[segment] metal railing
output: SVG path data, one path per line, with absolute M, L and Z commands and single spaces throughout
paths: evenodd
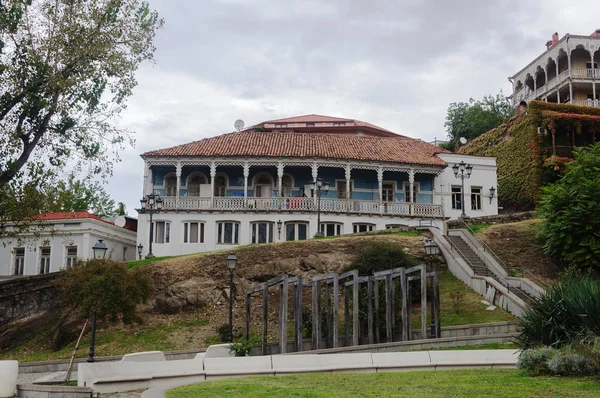
M 484 241 L 477 238 L 473 230 L 462 218 L 460 220 L 471 234 L 474 240 L 483 247 L 484 251 L 492 256 L 493 258 L 507 273 L 510 276 L 512 270 L 520 271 L 523 278 L 524 278 L 526 274 L 534 279 L 540 283 L 546 288 L 547 284 L 538 277 L 529 271 L 523 268 L 519 267 L 514 267 L 510 266 L 503 261 Z
M 481 259 L 486 272 L 483 276 L 490 277 L 499 282 L 510 293 L 512 288 L 513 293 L 518 296 L 522 299 L 527 301 L 532 299 L 530 295 L 520 288 L 510 283 L 506 278 L 501 275 L 499 275 L 492 269 L 487 265 L 484 259 Z M 475 268 L 479 266 L 474 266 L 466 256 L 450 238 L 449 236 L 445 235 L 443 236 L 450 245 L 451 245 L 451 249 L 457 251 L 462 259 L 468 264 L 476 275 L 477 275 Z M 463 239 L 459 237 L 461 240 Z

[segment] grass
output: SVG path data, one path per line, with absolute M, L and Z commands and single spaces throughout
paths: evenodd
M 172 333 L 177 331 L 179 335 L 193 334 L 196 327 L 208 324 L 205 319 L 189 319 L 184 321 L 172 322 L 165 322 L 152 326 L 141 326 L 101 329 L 97 330 L 95 347 L 97 356 L 104 356 L 121 355 L 134 352 L 149 351 L 169 351 L 181 349 L 179 344 L 172 339 Z M 70 358 L 76 342 L 72 342 L 58 351 L 52 351 L 48 344 L 50 339 L 49 331 L 37 335 L 34 340 L 0 354 L 0 359 L 17 359 L 22 362 L 28 362 Z M 87 346 L 89 342 L 89 333 L 82 338 L 75 358 L 87 358 Z
M 518 345 L 514 343 L 491 343 L 487 344 L 473 345 L 467 346 L 451 347 L 447 347 L 432 349 L 430 350 L 480 350 L 503 349 L 512 349 L 516 350 L 520 349 Z
M 471 231 L 469 231 L 473 234 L 475 234 L 479 231 L 490 227 L 493 224 L 472 224 L 474 225 L 469 225 Z
M 276 377 L 251 377 L 218 381 L 210 381 L 179 387 L 166 392 L 166 398 L 207 397 L 388 397 L 504 397 L 508 398 L 521 397 L 591 397 L 600 395 L 600 385 L 594 377 L 567 378 L 539 377 L 528 377 L 522 371 L 509 369 L 470 369 L 466 370 L 456 370 L 420 372 L 360 374 L 323 374 Z
M 174 257 L 175 256 L 163 256 L 161 257 L 156 257 L 137 260 L 127 262 L 128 267 L 129 269 L 133 269 L 143 265 L 167 259 Z

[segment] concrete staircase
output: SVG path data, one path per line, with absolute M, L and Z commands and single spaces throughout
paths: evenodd
M 448 236 L 448 238 L 456 249 L 458 249 L 458 255 L 466 262 L 476 275 L 489 277 L 493 278 L 508 288 L 510 292 L 514 294 L 525 302 L 528 303 L 532 301 L 533 297 L 528 294 L 524 291 L 514 286 L 510 286 L 506 280 L 489 269 L 482 260 L 460 236 Z

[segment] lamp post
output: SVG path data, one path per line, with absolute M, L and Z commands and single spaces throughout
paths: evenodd
M 95 346 L 96 324 L 96 311 L 92 311 L 92 321 L 91 330 L 90 343 L 88 355 L 87 362 L 91 363 L 95 361 L 94 357 L 95 353 Z M 108 248 L 101 238 L 97 243 L 92 247 L 94 256 L 94 258 L 99 260 L 105 258 L 105 255 Z
M 310 183 L 312 191 L 317 195 L 317 233 L 313 236 L 316 238 L 324 236 L 321 231 L 320 224 L 321 226 L 320 218 L 321 196 L 327 196 L 330 185 L 329 181 L 323 181 L 320 177 Z
M 461 194 L 461 207 L 462 213 L 460 217 L 463 218 L 467 218 L 465 211 L 465 191 L 464 182 L 465 178 L 469 179 L 473 169 L 473 166 L 462 161 L 458 164 L 454 164 L 453 169 L 454 174 L 456 178 L 460 178 L 462 183 Z
M 158 195 L 150 194 L 140 200 L 141 206 L 141 213 L 148 213 L 150 217 L 149 218 L 150 223 L 149 232 L 149 251 L 145 258 L 153 258 L 154 256 L 152 252 L 153 234 L 153 223 L 152 219 L 154 213 L 158 213 L 162 209 L 163 199 Z
M 137 247 L 137 249 L 140 261 L 142 258 L 143 246 L 141 242 L 140 242 Z
M 433 277 L 431 286 L 432 290 L 431 311 L 431 338 L 437 338 L 436 331 L 435 308 L 435 303 L 433 299 L 433 290 L 434 288 Z M 440 249 L 438 245 L 431 239 L 427 239 L 426 243 L 424 245 L 424 249 L 427 256 L 433 256 L 439 254 Z M 429 272 L 433 272 L 433 267 L 428 264 Z
M 232 342 L 233 330 L 233 293 L 234 275 L 234 271 L 236 267 L 237 263 L 237 258 L 233 252 L 232 251 L 226 260 L 226 265 L 229 271 L 230 280 L 229 293 L 229 331 L 228 338 L 230 343 Z
M 278 220 L 277 223 L 278 236 L 278 240 L 281 240 L 281 231 L 283 223 L 281 220 Z
M 490 194 L 489 200 L 490 198 L 490 205 L 492 202 L 493 198 L 495 194 L 496 188 L 492 186 L 489 190 Z

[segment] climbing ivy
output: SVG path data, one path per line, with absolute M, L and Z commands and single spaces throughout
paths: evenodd
M 525 210 L 534 208 L 540 199 L 542 186 L 555 181 L 558 175 L 572 159 L 571 147 L 574 141 L 576 146 L 583 146 L 596 142 L 596 134 L 600 132 L 600 109 L 588 107 L 532 101 L 528 107 L 527 112 L 515 117 L 475 139 L 460 149 L 459 153 L 496 157 L 498 170 L 498 191 L 499 205 L 507 209 Z M 553 156 L 552 149 L 552 135 L 560 152 Z M 538 134 L 538 127 L 546 128 L 548 132 L 544 135 Z

